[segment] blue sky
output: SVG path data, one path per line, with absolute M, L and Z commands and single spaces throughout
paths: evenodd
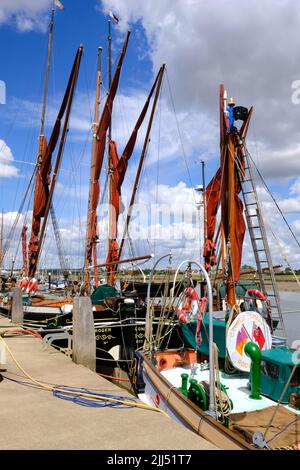
M 107 89 L 107 43 L 108 11 L 112 9 L 120 19 L 119 26 L 112 23 L 113 67 L 118 56 L 128 27 L 132 30 L 114 110 L 113 135 L 121 150 L 138 115 L 160 65 L 165 61 L 167 69 L 153 130 L 149 153 L 139 192 L 139 200 L 148 207 L 151 202 L 166 203 L 178 216 L 180 204 L 192 205 L 195 212 L 195 195 L 192 188 L 201 182 L 201 160 L 206 161 L 206 183 L 212 177 L 218 165 L 218 85 L 223 82 L 240 105 L 254 105 L 254 113 L 248 140 L 251 153 L 295 231 L 300 234 L 299 212 L 300 208 L 300 129 L 298 124 L 300 108 L 291 104 L 291 83 L 300 77 L 300 48 L 298 29 L 299 12 L 294 3 L 289 0 L 283 5 L 279 2 L 250 0 L 242 4 L 236 0 L 229 0 L 225 7 L 221 0 L 212 3 L 192 0 L 161 0 L 154 10 L 152 1 L 123 0 L 64 0 L 65 11 L 56 11 L 45 135 L 49 136 L 78 46 L 83 42 L 84 52 L 70 124 L 70 128 L 54 203 L 68 254 L 73 264 L 82 265 L 88 192 L 92 121 L 97 55 L 97 46 L 103 46 L 102 99 Z M 12 222 L 29 179 L 36 157 L 45 70 L 51 0 L 2 0 L 0 7 L 1 80 L 5 81 L 7 88 L 6 105 L 0 105 L 0 150 L 0 196 L 3 209 L 7 214 L 6 231 Z M 174 242 L 167 233 L 165 239 L 153 244 L 148 233 L 138 245 L 138 255 L 149 248 L 161 251 L 180 247 L 180 254 L 199 256 L 200 240 Z M 300 260 L 286 229 L 258 181 L 259 190 L 271 224 L 280 229 L 282 246 L 296 265 Z M 124 184 L 123 194 L 125 205 L 129 198 L 146 127 L 141 130 Z M 58 263 L 50 235 L 47 242 L 45 263 Z M 189 221 L 175 227 L 188 233 L 198 231 Z M 136 224 L 146 225 L 145 216 L 142 212 L 136 219 Z M 26 204 L 27 214 L 26 223 L 30 221 L 31 200 Z

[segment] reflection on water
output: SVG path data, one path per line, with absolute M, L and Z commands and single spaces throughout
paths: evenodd
M 296 340 L 300 340 L 300 293 L 294 292 L 287 292 L 281 291 L 280 294 L 282 310 L 283 310 L 283 318 L 286 330 L 289 345 Z

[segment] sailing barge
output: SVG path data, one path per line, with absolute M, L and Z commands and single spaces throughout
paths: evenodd
M 205 196 L 207 207 L 207 230 L 204 251 L 205 267 L 193 260 L 187 260 L 181 263 L 175 275 L 172 302 L 175 318 L 177 315 L 186 347 L 178 349 L 165 349 L 157 343 L 151 327 L 150 311 L 146 322 L 147 327 L 144 351 L 136 353 L 134 369 L 136 390 L 143 402 L 154 404 L 169 413 L 172 417 L 222 449 L 300 449 L 300 374 L 299 351 L 287 346 L 281 305 L 261 212 L 251 172 L 251 164 L 245 141 L 253 109 L 236 106 L 231 98 L 227 105 L 227 95 L 222 84 L 220 90 L 220 143 L 221 157 L 220 168 L 206 189 Z M 260 291 L 250 289 L 248 299 L 239 304 L 234 291 L 239 280 L 243 242 L 246 227 L 243 217 L 244 208 L 261 284 Z M 220 235 L 223 278 L 226 289 L 226 309 L 219 312 L 213 312 L 212 275 L 211 267 L 217 262 L 215 232 L 217 211 L 220 204 L 221 208 Z M 195 265 L 202 271 L 206 285 L 206 298 L 200 299 L 193 282 L 193 269 Z M 176 292 L 175 285 L 177 275 L 186 263 L 184 294 Z M 257 301 L 268 299 L 266 311 L 259 306 Z M 272 284 L 267 284 L 265 267 L 267 263 Z M 194 307 L 185 302 L 192 292 Z M 239 196 L 239 192 L 243 192 L 244 206 Z

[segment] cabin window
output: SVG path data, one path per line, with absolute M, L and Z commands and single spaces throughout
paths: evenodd
M 266 361 L 262 361 L 261 364 L 261 370 L 263 374 L 274 379 L 278 379 L 279 375 L 279 366 L 271 362 Z
M 291 387 L 295 387 L 300 386 L 300 367 L 297 367 L 292 377 L 290 384 Z

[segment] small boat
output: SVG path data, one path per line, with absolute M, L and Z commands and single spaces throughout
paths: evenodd
M 221 159 L 220 168 L 205 191 L 207 228 L 204 251 L 205 266 L 194 260 L 186 260 L 179 265 L 174 277 L 174 289 L 168 304 L 172 317 L 165 315 L 164 319 L 177 318 L 184 340 L 184 347 L 175 349 L 162 347 L 151 329 L 151 311 L 147 311 L 146 338 L 143 351 L 136 353 L 132 368 L 137 395 L 146 403 L 158 406 L 184 425 L 222 449 L 300 449 L 300 374 L 299 351 L 287 346 L 282 310 L 272 262 L 254 182 L 251 173 L 251 164 L 245 141 L 253 109 L 236 106 L 232 99 L 227 103 L 227 95 L 222 84 L 220 90 L 220 137 Z M 243 242 L 246 227 L 243 212 L 244 210 L 256 261 L 261 290 L 248 288 L 242 299 L 237 299 L 236 290 L 239 281 Z M 218 264 L 217 259 L 222 259 L 222 275 L 225 288 L 221 310 L 215 311 L 213 307 L 213 279 L 217 276 L 212 267 Z M 214 236 L 217 210 L 220 203 L 221 208 L 220 229 L 220 254 L 216 253 L 217 242 Z M 187 265 L 182 276 L 184 288 L 183 293 L 175 289 L 178 273 Z M 201 284 L 193 279 L 194 265 L 202 274 L 204 280 Z M 238 195 L 242 190 L 245 207 Z

